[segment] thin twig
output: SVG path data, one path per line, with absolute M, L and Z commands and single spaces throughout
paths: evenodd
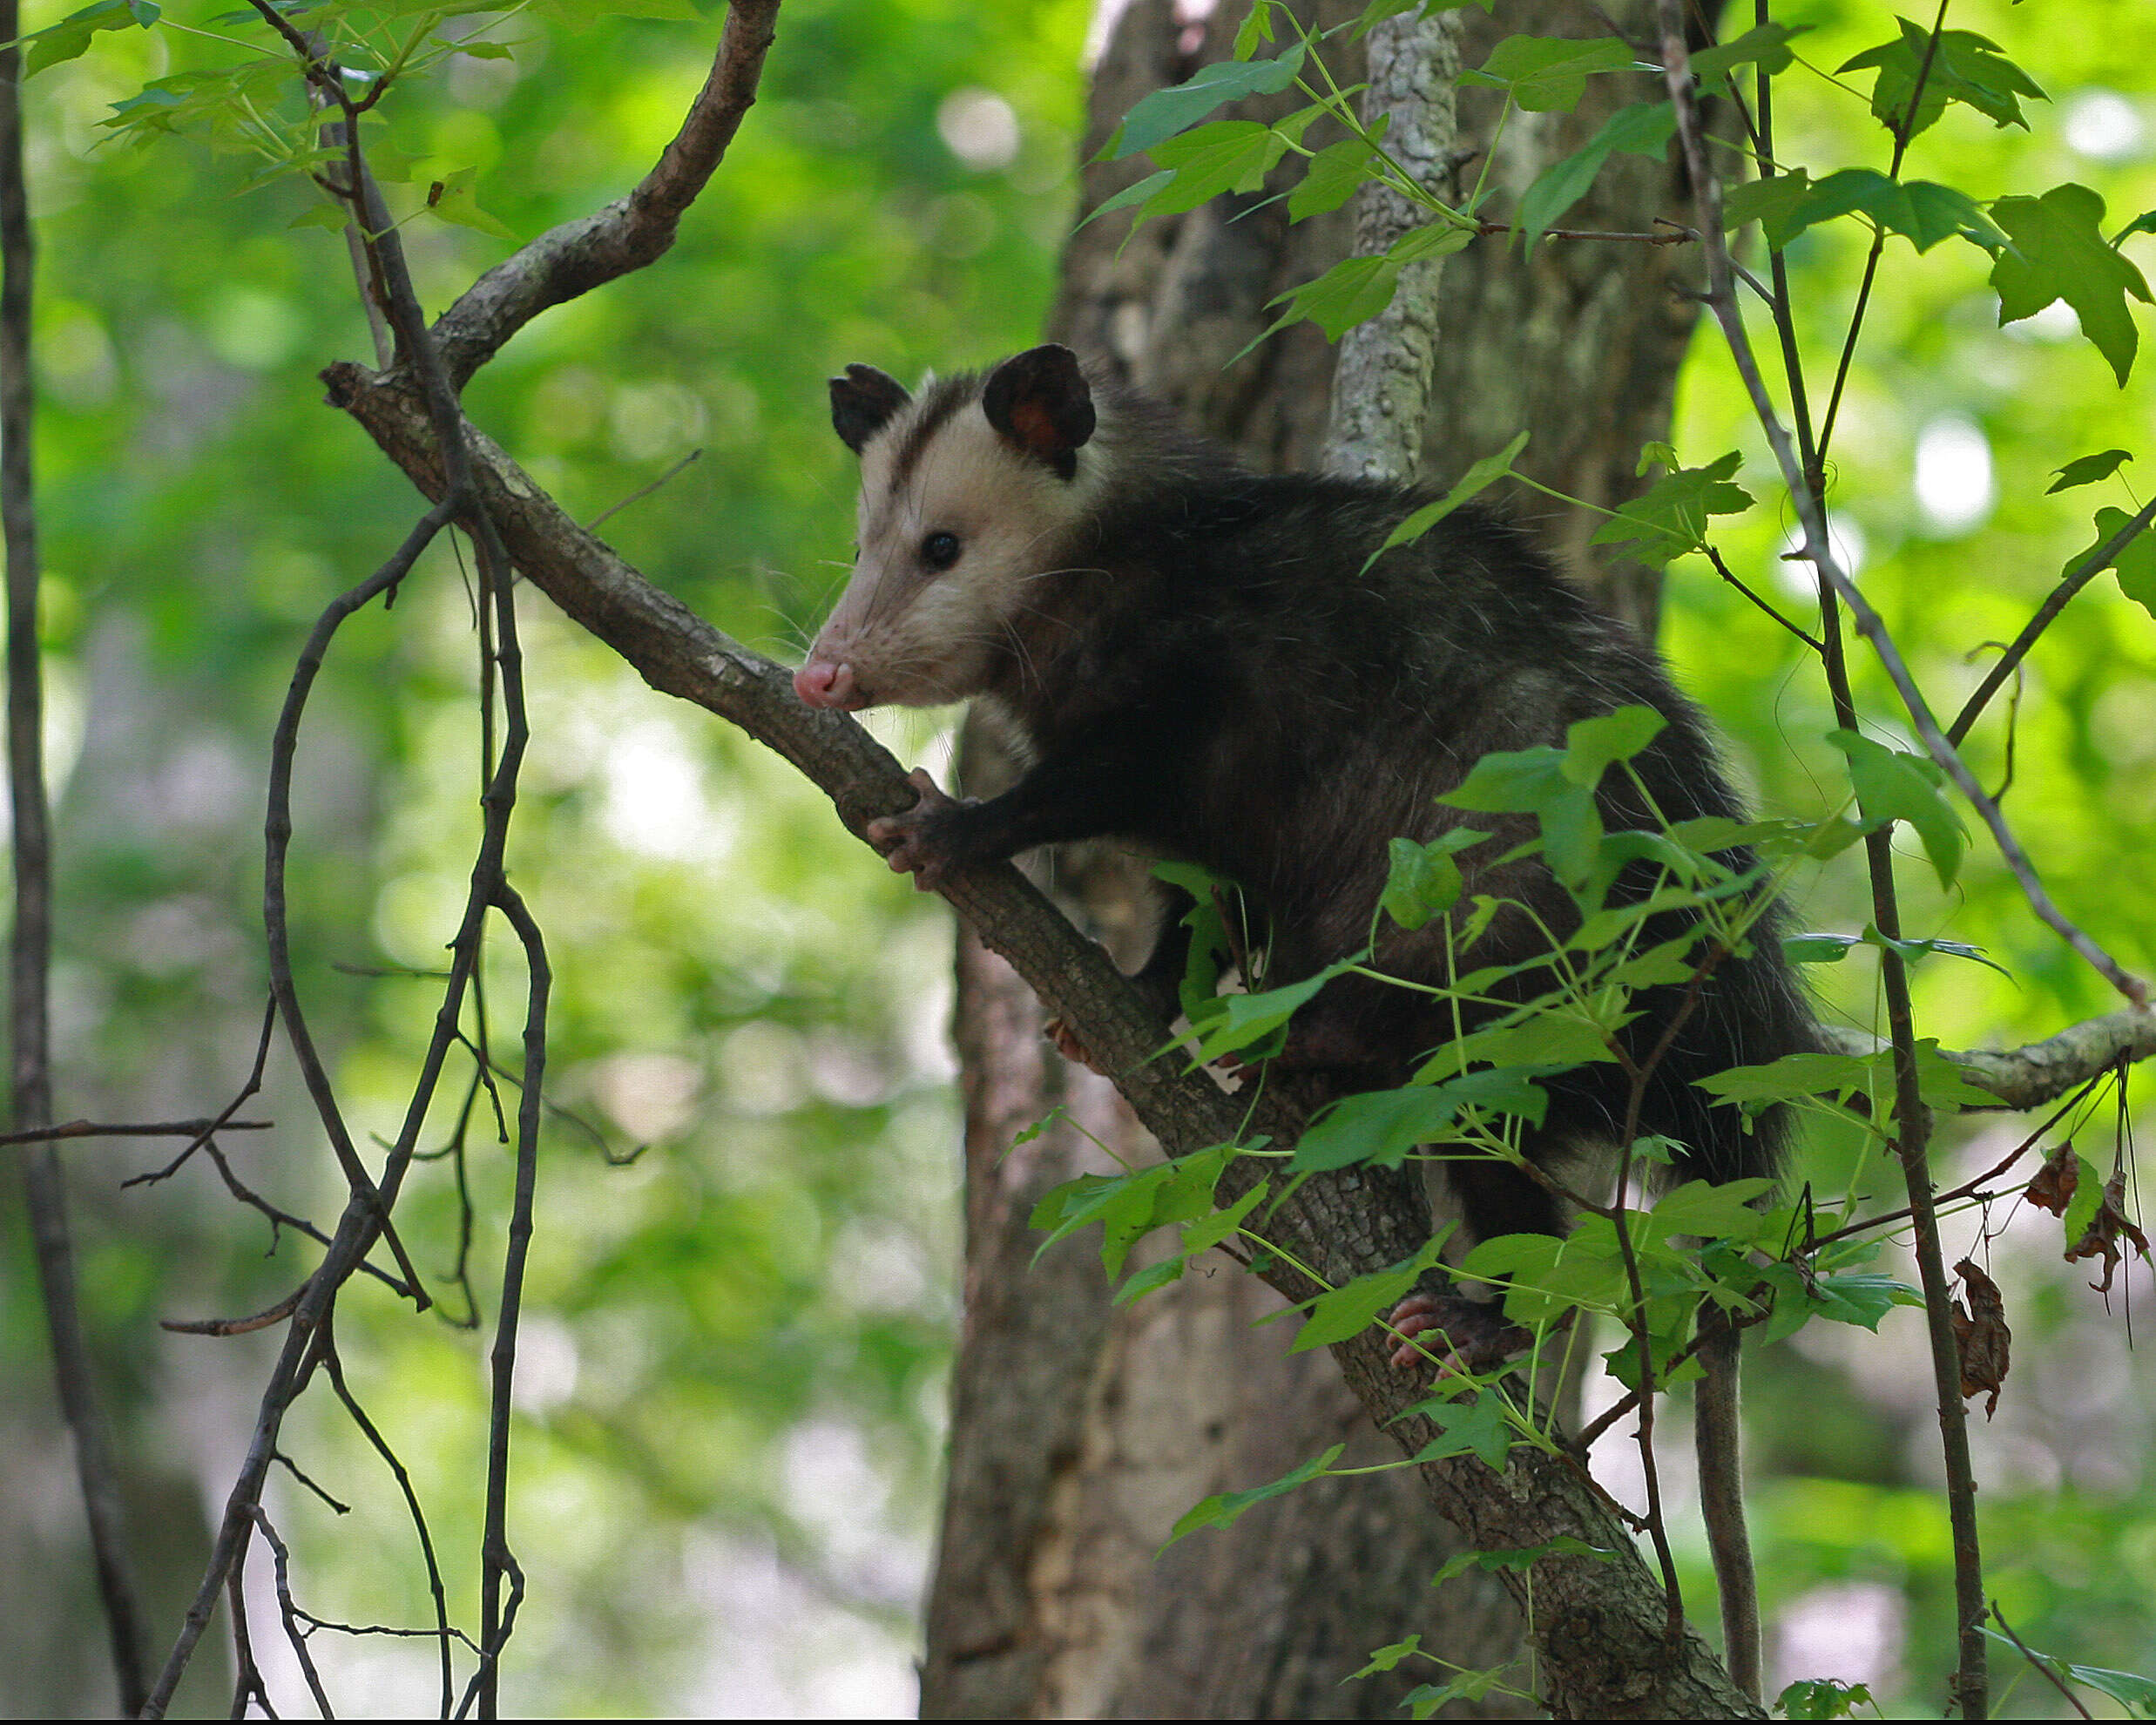
M 269 1327 L 292 1316 L 298 1309 L 309 1284 L 303 1285 L 267 1309 L 248 1317 L 233 1319 L 160 1320 L 160 1327 L 167 1332 L 215 1336 L 227 1336 L 253 1333 Z
M 1890 230 L 1882 223 L 1876 227 L 1845 337 L 1817 443 L 1816 461 L 1825 463 L 1877 270 Z M 1916 118 L 1939 44 L 1949 0 L 1941 0 L 1909 96 L 1907 112 L 1892 129 L 1893 148 L 1887 179 L 1897 181 L 1903 159 L 1916 129 Z
M 274 1461 L 283 1467 L 297 1482 L 339 1516 L 349 1514 L 351 1506 L 336 1498 L 298 1466 L 288 1455 L 281 1451 L 275 1451 L 273 1455 Z
M 1673 225 L 1667 229 L 1643 231 L 1614 231 L 1552 228 L 1543 230 L 1539 239 L 1639 243 L 1654 247 L 1667 247 L 1696 241 L 1698 234 L 1686 227 Z M 1477 233 L 1484 237 L 1508 236 L 1521 231 L 1515 222 L 1485 219 L 1477 224 Z
M 2156 497 L 2110 538 L 2067 572 L 1966 702 L 1945 733 L 1949 742 L 1958 745 L 2007 678 L 2017 669 L 2038 639 L 2076 594 L 2097 575 L 2111 566 L 2129 545 L 2156 521 Z
M 2044 1678 L 2051 1683 L 2079 1717 L 2092 1721 L 2094 1716 L 2055 1670 L 2053 1661 L 2033 1652 L 2011 1628 L 1995 1600 L 1990 1606 L 1990 1615 L 1997 1621 L 2003 1634 Z
M 278 1717 L 253 1653 L 244 1587 L 245 1552 L 244 1547 L 232 1564 L 227 1584 L 227 1608 L 231 1624 L 234 1661 L 234 1684 L 228 1717 L 233 1720 L 244 1720 L 250 1701 L 260 1706 L 266 1718 Z
M 233 1120 L 220 1123 L 209 1118 L 153 1123 L 105 1123 L 80 1120 L 53 1126 L 0 1133 L 0 1146 L 91 1138 L 199 1135 L 213 1130 L 268 1130 L 275 1122 L 262 1120 Z
M 479 1716 L 497 1717 L 499 1652 L 513 1627 L 515 1611 L 522 1592 L 522 1575 L 508 1541 L 506 1527 L 508 1469 L 517 1338 L 525 1268 L 531 1235 L 546 1044 L 546 1017 L 551 975 L 540 929 L 517 891 L 505 882 L 497 886 L 497 903 L 524 948 L 529 974 L 527 1013 L 524 1035 L 524 1070 L 517 1125 L 515 1194 L 508 1233 L 499 1314 L 491 1359 L 492 1377 L 483 1576 L 482 1640 L 484 1661 Z M 505 1611 L 501 1595 L 504 1580 L 513 1590 Z
M 1820 640 L 1788 618 L 1731 571 L 1716 548 L 1710 544 L 1703 548 L 1720 578 L 1787 631 L 1816 652 L 1824 653 L 1824 646 Z
M 692 450 L 680 458 L 659 477 L 603 511 L 587 524 L 587 531 L 594 531 L 608 518 L 660 489 L 701 457 L 703 450 L 700 448 Z
M 321 1717 L 328 1720 L 335 1716 L 307 1644 L 308 1635 L 301 1623 L 309 1619 L 295 1604 L 289 1588 L 289 1551 L 277 1533 L 266 1512 L 257 1505 L 251 1518 L 271 1548 L 274 1559 L 276 1591 L 281 1623 Z
M 454 1681 L 449 1643 L 452 1636 L 463 1640 L 449 1622 L 445 1587 L 429 1526 L 408 1470 L 348 1387 L 343 1373 L 341 1358 L 332 1341 L 327 1342 L 322 1352 L 323 1365 L 333 1389 L 349 1416 L 393 1474 L 413 1521 L 426 1570 L 436 1620 L 436 1633 L 440 1638 L 440 1711 L 445 1717 L 449 1708 Z

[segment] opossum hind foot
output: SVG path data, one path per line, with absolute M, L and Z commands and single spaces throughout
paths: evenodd
M 1505 1321 L 1500 1302 L 1472 1300 L 1459 1295 L 1418 1292 L 1401 1302 L 1390 1315 L 1388 1327 L 1402 1339 L 1391 1356 L 1392 1364 L 1403 1370 L 1424 1370 L 1435 1361 L 1440 1376 L 1489 1370 L 1531 1348 L 1534 1339 L 1530 1330 Z

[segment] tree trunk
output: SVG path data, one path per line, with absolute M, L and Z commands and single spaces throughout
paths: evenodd
M 1041 1038 L 1039 1005 L 1008 967 L 961 934 L 956 1019 L 967 1105 L 965 1321 L 955 1372 L 950 1484 L 928 1613 L 923 1717 L 1395 1717 L 1408 1689 L 1445 1674 L 1422 1661 L 1345 1686 L 1374 1650 L 1419 1633 L 1427 1649 L 1470 1669 L 1505 1663 L 1520 1647 L 1517 1613 L 1491 1577 L 1475 1570 L 1431 1593 L 1429 1578 L 1463 1546 L 1409 1470 L 1315 1482 L 1160 1552 L 1175 1518 L 1206 1494 L 1261 1484 L 1341 1441 L 1351 1463 L 1395 1460 L 1324 1352 L 1288 1356 L 1274 1293 L 1227 1262 L 1120 1309 L 1085 1242 L 1067 1241 L 1034 1264 L 1030 1210 L 1051 1185 L 1158 1153 L 1105 1081 L 1064 1064 Z M 1694 266 L 1683 247 L 1551 240 L 1531 258 L 1491 238 L 1446 261 L 1426 473 L 1440 484 L 1529 428 L 1524 469 L 1542 483 L 1605 508 L 1633 494 L 1639 443 L 1666 436 L 1673 382 L 1694 313 L 1669 287 Z M 1265 302 L 1344 256 L 1353 233 L 1349 211 L 1289 225 L 1283 203 L 1233 195 L 1131 235 L 1121 216 L 1079 230 L 1069 244 L 1048 335 L 1093 353 L 1266 469 L 1315 467 L 1327 425 L 1334 350 L 1306 323 L 1234 358 L 1271 320 Z M 1194 44 L 1167 0 L 1133 0 L 1096 69 L 1085 158 L 1139 98 L 1226 54 L 1242 9 L 1221 7 Z M 1153 922 L 1142 862 L 1097 843 L 1037 858 L 1036 876 L 1129 968 L 1144 955 Z M 1490 171 L 1504 212 L 1539 171 L 1583 143 L 1617 105 L 1653 97 L 1647 78 L 1626 74 L 1597 80 L 1575 116 L 1514 114 Z M 1585 543 L 1600 516 L 1519 487 L 1508 504 L 1612 607 L 1651 629 L 1657 587 L 1651 571 L 1588 563 Z M 1638 233 L 1686 206 L 1671 168 L 1619 156 L 1565 226 Z M 1507 33 L 1606 34 L 1601 10 L 1551 0 L 1491 19 L 1469 10 L 1463 64 L 1476 66 Z M 991 795 L 1014 770 L 996 739 L 976 721 L 961 752 L 965 790 Z M 1462 139 L 1486 141 L 1497 115 L 1491 91 L 1461 91 Z M 1133 160 L 1085 170 L 1087 210 L 1148 170 Z M 1337 36 L 1326 48 L 1342 85 L 1361 80 L 1360 57 Z M 1318 19 L 1328 27 L 1360 13 L 1360 1 L 1324 0 Z M 1648 5 L 1627 3 L 1612 14 L 1644 40 Z M 1462 1716 L 1516 1716 L 1520 1705 L 1495 1695 Z M 1055 1124 L 1014 1149 L 1017 1134 L 1060 1107 Z M 1463 190 L 1481 167 L 1479 157 L 1456 168 Z

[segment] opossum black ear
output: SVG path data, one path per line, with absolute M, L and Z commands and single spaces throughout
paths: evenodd
M 983 408 L 992 427 L 1021 449 L 1044 462 L 1067 481 L 1077 472 L 1075 451 L 1092 436 L 1098 421 L 1091 393 L 1074 352 L 1064 346 L 1050 344 L 1022 353 L 1004 362 L 990 376 L 983 393 Z
M 834 427 L 843 442 L 857 454 L 881 428 L 911 400 L 908 393 L 896 380 L 873 367 L 849 363 L 844 375 L 828 380 Z

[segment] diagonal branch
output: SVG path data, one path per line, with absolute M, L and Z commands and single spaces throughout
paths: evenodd
M 461 388 L 517 330 L 540 313 L 654 261 L 673 244 L 679 219 L 715 172 L 755 97 L 764 60 L 774 37 L 779 0 L 733 0 L 709 77 L 659 160 L 632 193 L 591 213 L 558 225 L 486 273 L 434 325 L 434 337 L 453 389 Z

